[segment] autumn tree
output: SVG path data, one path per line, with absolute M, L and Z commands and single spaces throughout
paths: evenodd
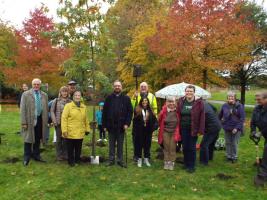
M 40 77 L 42 81 L 48 83 L 57 90 L 62 82 L 63 77 L 60 76 L 61 71 L 60 66 L 63 61 L 67 59 L 70 55 L 70 51 L 64 48 L 57 46 L 52 46 L 51 39 L 48 34 L 54 30 L 53 19 L 46 16 L 47 7 L 43 6 L 41 8 L 37 8 L 32 12 L 30 12 L 30 18 L 23 21 L 23 29 L 16 31 L 16 35 L 18 47 L 18 52 L 15 58 L 16 66 L 5 70 L 5 74 L 7 78 L 9 84 L 20 84 L 24 82 L 29 82 L 35 77 Z
M 147 39 L 150 51 L 156 55 L 162 58 L 161 67 L 168 71 L 172 70 L 184 72 L 181 74 L 177 73 L 179 79 L 182 75 L 185 81 L 189 80 L 194 83 L 203 83 L 203 87 L 206 88 L 208 80 L 214 79 L 217 70 L 225 69 L 229 69 L 234 66 L 237 62 L 245 62 L 250 59 L 247 52 L 251 51 L 250 46 L 253 38 L 247 38 L 246 30 L 250 29 L 250 24 L 240 23 L 240 20 L 236 18 L 236 1 L 232 0 L 228 0 L 210 1 L 211 0 L 195 1 L 189 0 L 187 1 L 175 1 L 172 5 L 167 19 L 164 23 L 159 22 L 157 26 L 157 33 L 152 37 Z
M 252 44 L 252 48 L 250 52 L 248 52 L 251 56 L 251 60 L 246 63 L 237 63 L 231 71 L 230 74 L 231 79 L 231 83 L 236 84 L 240 86 L 241 97 L 241 101 L 244 105 L 245 101 L 246 87 L 250 84 L 254 82 L 256 78 L 266 75 L 267 71 L 267 40 L 267 15 L 263 8 L 259 6 L 252 2 L 245 1 L 238 5 L 239 11 L 238 9 L 237 15 L 242 17 L 242 21 L 245 23 L 251 23 L 254 28 L 249 32 L 255 39 Z

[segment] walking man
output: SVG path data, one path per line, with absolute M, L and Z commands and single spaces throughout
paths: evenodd
M 32 82 L 32 89 L 29 90 L 23 93 L 21 100 L 20 108 L 21 116 L 22 135 L 24 139 L 24 158 L 23 165 L 26 166 L 28 165 L 31 157 L 35 160 L 39 162 L 45 162 L 40 155 L 40 140 L 44 140 L 45 134 L 44 134 L 47 128 L 48 116 L 48 101 L 47 94 L 41 91 L 40 90 L 41 84 L 41 80 L 36 78 Z
M 127 130 L 131 123 L 132 116 L 133 112 L 133 107 L 132 109 L 130 98 L 122 93 L 122 85 L 120 81 L 116 80 L 113 85 L 114 92 L 106 98 L 103 109 L 102 123 L 103 129 L 108 131 L 109 141 L 109 161 L 108 166 L 115 165 L 115 148 L 117 145 L 117 164 L 122 167 L 124 167 L 123 160 L 123 150 L 124 134 Z

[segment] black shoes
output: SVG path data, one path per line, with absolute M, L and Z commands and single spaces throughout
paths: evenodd
M 109 161 L 106 165 L 107 167 L 112 166 L 116 163 L 113 161 Z
M 29 160 L 24 160 L 23 163 L 24 166 L 28 166 L 29 162 Z
M 34 158 L 35 161 L 45 163 L 47 162 L 41 158 Z
M 126 164 L 125 166 L 123 162 L 118 161 L 117 163 L 120 167 L 125 168 L 127 168 Z
M 189 173 L 194 173 L 195 172 L 195 168 L 188 168 L 185 170 Z
M 263 178 L 258 175 L 257 174 L 254 178 L 254 185 L 257 187 L 264 187 L 265 182 L 264 178 Z

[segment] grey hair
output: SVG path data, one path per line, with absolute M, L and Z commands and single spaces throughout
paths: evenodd
M 41 85 L 41 80 L 39 78 L 35 78 L 32 80 L 32 84 L 35 82 L 39 82 Z
M 265 91 L 261 93 L 262 98 L 265 99 L 267 98 L 267 91 Z
M 176 100 L 175 96 L 167 96 L 166 99 L 166 101 L 176 101 Z
M 227 98 L 231 96 L 235 98 L 236 98 L 236 93 L 232 91 L 229 91 L 227 94 Z

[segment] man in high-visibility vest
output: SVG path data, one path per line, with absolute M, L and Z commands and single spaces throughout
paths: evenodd
M 147 97 L 148 99 L 153 112 L 154 112 L 155 115 L 157 115 L 157 102 L 156 98 L 152 93 L 148 92 L 148 84 L 146 82 L 142 82 L 140 85 L 140 94 L 137 90 L 135 93 L 131 101 L 132 103 L 133 108 L 135 108 L 139 103 L 142 97 Z
M 131 102 L 134 110 L 139 103 L 141 99 L 142 98 L 147 97 L 149 101 L 151 109 L 157 117 L 157 102 L 156 98 L 153 94 L 148 91 L 148 84 L 146 82 L 142 82 L 140 85 L 140 92 L 136 91 L 131 100 Z M 134 155 L 133 159 L 136 161 L 138 160 L 137 155 L 135 151 L 135 146 L 134 148 Z M 133 132 L 132 133 L 132 137 L 133 143 L 134 145 L 135 137 L 135 136 Z

